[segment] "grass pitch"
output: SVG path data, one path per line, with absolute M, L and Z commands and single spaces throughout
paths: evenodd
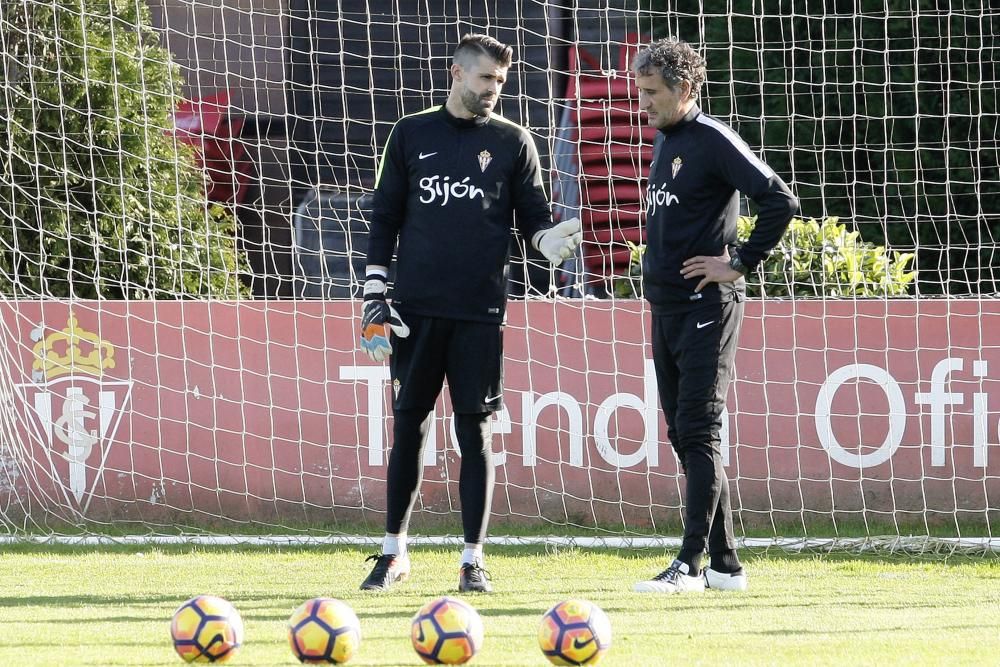
M 742 553 L 751 580 L 747 593 L 707 592 L 701 595 L 667 596 L 631 593 L 632 583 L 664 569 L 670 557 L 661 550 L 545 550 L 493 547 L 486 554 L 496 593 L 462 596 L 480 611 L 486 627 L 485 647 L 470 665 L 548 665 L 535 644 L 540 615 L 554 603 L 572 597 L 586 598 L 605 609 L 614 627 L 613 647 L 600 665 L 784 665 L 997 664 L 1000 660 L 1000 561 L 995 557 L 958 557 L 930 560 L 897 556 L 791 555 L 778 551 Z M 169 620 L 176 607 L 195 594 L 210 593 L 228 598 L 240 611 L 246 626 L 245 644 L 231 665 L 296 665 L 285 639 L 285 622 L 294 608 L 306 599 L 322 595 L 342 599 L 353 607 L 362 622 L 363 645 L 351 665 L 422 665 L 409 643 L 409 619 L 426 600 L 456 590 L 458 549 L 413 547 L 413 577 L 390 593 L 362 594 L 357 587 L 372 565 L 363 561 L 370 551 L 356 548 L 57 547 L 24 545 L 3 547 L 0 571 L 0 665 L 181 665 L 169 640 Z

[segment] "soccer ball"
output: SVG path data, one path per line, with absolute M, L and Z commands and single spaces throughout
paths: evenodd
M 288 621 L 288 639 L 292 652 L 301 662 L 309 664 L 343 664 L 351 659 L 360 645 L 361 637 L 359 620 L 352 609 L 345 603 L 335 599 L 319 597 L 305 602 L 294 611 Z
M 424 605 L 415 615 L 411 624 L 411 638 L 414 649 L 424 662 L 430 664 L 462 664 L 470 660 L 482 647 L 484 636 L 484 628 L 481 618 L 476 610 L 464 601 L 448 596 L 444 596 L 433 600 Z
M 234 607 L 227 601 L 216 596 L 200 595 L 189 600 L 179 607 L 174 614 L 171 625 L 171 634 L 175 650 L 186 662 L 225 662 L 237 653 L 242 644 L 244 632 L 242 619 Z
M 611 645 L 611 624 L 606 614 L 597 606 L 584 600 L 568 600 L 556 604 L 543 615 L 538 636 L 540 648 L 549 661 L 556 665 L 592 665 L 598 663 Z

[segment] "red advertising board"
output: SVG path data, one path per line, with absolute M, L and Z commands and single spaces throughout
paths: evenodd
M 7 302 L 1 305 L 5 340 L 0 500 L 26 513 L 53 512 L 96 519 L 198 522 L 208 519 L 273 522 L 348 518 L 384 507 L 384 472 L 391 431 L 387 366 L 373 363 L 356 350 L 356 305 L 349 302 L 45 302 Z M 1000 302 L 975 300 L 755 301 L 748 305 L 722 442 L 735 505 L 743 521 L 767 523 L 840 516 L 910 521 L 983 519 L 1000 506 L 1000 455 L 996 454 L 1000 392 Z M 494 455 L 498 468 L 494 508 L 498 522 L 527 520 L 650 527 L 677 513 L 681 484 L 657 401 L 648 340 L 648 311 L 637 301 L 512 302 L 505 340 L 504 408 L 494 419 Z M 426 452 L 421 509 L 444 516 L 457 509 L 458 460 L 445 397 Z

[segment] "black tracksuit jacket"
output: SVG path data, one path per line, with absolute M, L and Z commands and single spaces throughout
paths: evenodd
M 503 322 L 506 303 L 508 265 L 512 230 L 515 226 L 528 241 L 552 223 L 535 144 L 524 128 L 495 114 L 467 120 L 452 116 L 443 105 L 401 118 L 392 130 L 378 168 L 367 256 L 368 264 L 388 267 L 398 240 L 393 305 L 403 314 L 497 323 Z
M 745 281 L 741 279 L 734 283 L 710 283 L 699 295 L 693 291 L 701 278 L 684 278 L 680 273 L 684 260 L 698 255 L 719 256 L 726 248 L 737 253 L 746 267 L 753 269 L 778 242 L 798 208 L 798 203 L 787 186 L 769 167 L 753 154 L 745 143 L 728 125 L 704 113 L 696 105 L 680 122 L 659 132 L 656 139 L 645 198 L 647 245 L 643 260 L 644 293 L 654 312 L 673 311 L 692 305 L 731 299 L 745 293 Z M 736 250 L 740 192 L 759 206 L 757 223 L 749 239 Z

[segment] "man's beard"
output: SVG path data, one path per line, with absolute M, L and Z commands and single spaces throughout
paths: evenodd
M 483 99 L 480 95 L 467 89 L 462 93 L 461 100 L 466 110 L 475 115 L 480 116 L 486 116 L 488 112 Z

